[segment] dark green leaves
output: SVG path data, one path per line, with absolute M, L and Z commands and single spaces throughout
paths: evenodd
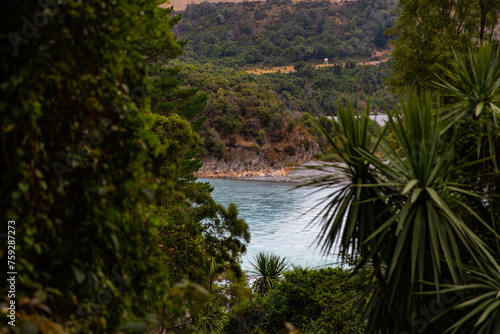
M 407 320 L 423 300 L 416 293 L 425 292 L 423 281 L 432 281 L 437 289 L 444 278 L 452 279 L 456 284 L 463 284 L 466 272 L 457 264 L 462 262 L 464 256 L 477 259 L 488 251 L 481 240 L 452 208 L 459 204 L 469 210 L 459 197 L 472 195 L 463 185 L 449 182 L 453 171 L 454 154 L 453 139 L 445 143 L 441 137 L 442 124 L 439 105 L 434 103 L 430 94 L 422 96 L 414 94 L 400 101 L 401 109 L 388 110 L 389 122 L 384 131 L 390 132 L 396 141 L 387 141 L 383 132 L 377 132 L 370 124 L 367 113 L 359 114 L 350 108 L 340 109 L 334 131 L 342 144 L 338 144 L 325 132 L 345 165 L 335 167 L 343 172 L 344 178 L 334 177 L 319 179 L 311 185 L 322 187 L 337 185 L 331 196 L 325 198 L 326 206 L 321 215 L 323 227 L 319 237 L 325 251 L 330 251 L 336 243 L 343 258 L 348 255 L 361 256 L 360 267 L 372 261 L 378 286 L 374 291 L 372 314 L 370 314 L 369 331 L 389 333 L 391 328 L 398 330 L 411 330 Z
M 494 130 L 498 128 L 497 123 L 500 116 L 500 62 L 498 58 L 498 52 L 494 55 L 492 43 L 480 45 L 479 52 L 469 51 L 468 58 L 460 56 L 454 52 L 454 58 L 450 68 L 443 67 L 444 74 L 435 84 L 446 94 L 457 102 L 447 108 L 451 121 L 448 126 L 452 126 L 463 118 L 474 118 L 474 129 L 477 139 L 477 157 L 483 150 L 483 156 L 491 157 L 496 170 L 498 171 L 498 161 L 496 143 L 500 135 Z M 487 150 L 483 149 L 485 136 L 489 145 Z
M 274 288 L 278 285 L 281 278 L 287 266 L 286 259 L 273 254 L 259 253 L 254 257 L 255 263 L 250 263 L 254 269 L 251 273 L 256 275 L 256 279 L 253 284 L 254 291 L 260 295 L 265 295 L 269 290 Z

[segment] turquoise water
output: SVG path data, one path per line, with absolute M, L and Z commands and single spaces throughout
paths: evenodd
M 334 192 L 334 188 L 315 193 L 310 189 L 303 188 L 295 189 L 293 184 L 285 183 L 237 180 L 227 179 L 198 179 L 203 182 L 209 182 L 214 188 L 212 196 L 216 201 L 226 206 L 230 203 L 235 203 L 238 207 L 240 218 L 244 219 L 249 226 L 251 235 L 251 241 L 247 248 L 247 252 L 242 258 L 242 268 L 247 271 L 251 269 L 250 262 L 257 253 L 264 251 L 287 257 L 290 263 L 307 267 L 314 267 L 328 265 L 337 261 L 336 256 L 331 255 L 327 256 L 323 255 L 317 245 L 316 239 L 321 227 L 317 224 L 309 224 L 320 210 L 317 205 L 324 196 Z

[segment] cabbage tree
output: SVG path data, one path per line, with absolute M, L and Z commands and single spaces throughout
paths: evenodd
M 254 258 L 255 262 L 252 262 L 251 265 L 254 269 L 251 273 L 255 274 L 257 277 L 253 284 L 254 291 L 260 295 L 264 295 L 271 289 L 277 286 L 283 274 L 287 267 L 287 262 L 285 257 L 281 257 L 277 255 L 260 252 Z
M 410 332 L 416 329 L 408 320 L 425 298 L 417 294 L 426 291 L 423 281 L 433 281 L 436 287 L 446 278 L 457 284 L 464 284 L 464 270 L 455 264 L 460 263 L 465 252 L 472 258 L 486 251 L 483 242 L 452 209 L 457 206 L 469 210 L 460 200 L 461 196 L 476 196 L 463 185 L 451 181 L 450 176 L 453 170 L 454 148 L 452 142 L 443 142 L 440 135 L 442 127 L 439 106 L 433 103 L 430 94 L 422 97 L 415 94 L 400 102 L 401 108 L 389 111 L 389 122 L 381 133 L 369 121 L 367 111 L 358 117 L 349 108 L 341 109 L 335 126 L 336 134 L 341 140 L 342 146 L 336 145 L 331 137 L 327 136 L 345 165 L 335 167 L 342 172 L 344 177 L 329 177 L 318 180 L 312 185 L 322 188 L 340 184 L 340 190 L 326 198 L 327 204 L 320 217 L 322 228 L 319 238 L 325 251 L 330 251 L 336 243 L 343 258 L 348 254 L 361 255 L 361 266 L 368 264 L 368 259 L 374 265 L 377 282 L 374 288 L 370 305 L 369 332 L 378 333 L 390 333 L 403 330 Z M 388 130 L 392 132 L 395 141 L 387 141 L 383 133 Z

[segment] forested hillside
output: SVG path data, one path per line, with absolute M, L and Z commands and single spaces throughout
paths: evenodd
M 281 66 L 299 61 L 323 62 L 324 57 L 332 61 L 350 59 L 372 59 L 375 50 L 385 50 L 389 48 L 388 37 L 384 34 L 384 30 L 393 26 L 395 19 L 396 0 L 367 0 L 348 2 L 342 4 L 326 1 L 306 1 L 294 3 L 289 0 L 280 1 L 274 0 L 263 2 L 217 3 L 190 4 L 182 14 L 183 18 L 173 31 L 181 38 L 189 40 L 181 59 L 209 60 L 225 66 L 260 64 Z
M 275 2 L 189 5 L 184 20 L 153 2 L 138 0 L 50 1 L 26 0 L 22 2 L 1 1 L 0 48 L 0 259 L 2 264 L 0 292 L 0 333 L 71 333 L 266 334 L 299 333 L 390 334 L 500 334 L 500 41 L 500 2 L 480 0 L 400 0 L 394 58 L 378 67 L 360 66 L 355 59 L 370 58 L 375 47 L 388 51 L 382 29 L 392 25 L 394 1 L 362 0 L 339 4 L 324 2 Z M 250 260 L 251 272 L 243 272 L 242 258 L 254 232 L 233 203 L 218 204 L 211 182 L 199 181 L 197 175 L 223 169 L 241 176 L 256 171 L 281 170 L 316 155 L 338 159 L 324 174 L 305 186 L 329 192 L 324 196 L 309 195 L 314 204 L 299 208 L 314 215 L 311 222 L 320 226 L 314 246 L 324 255 L 338 257 L 340 268 L 303 268 L 273 251 L 286 245 L 302 250 L 294 241 L 275 237 L 287 231 L 301 237 L 308 231 L 292 226 L 288 209 L 304 199 L 274 195 L 276 202 L 243 193 L 255 212 L 286 211 L 286 221 L 266 235 L 272 246 Z M 246 65 L 262 66 L 290 61 L 296 72 L 255 75 L 244 70 Z M 410 92 L 393 102 L 384 81 L 389 77 L 400 92 Z M 317 71 L 312 64 L 325 56 L 339 63 Z M 386 110 L 388 123 L 382 129 L 369 114 Z M 271 225 L 272 216 L 258 215 L 263 224 Z M 329 109 L 338 116 L 333 121 L 324 115 Z
M 287 99 L 283 100 L 262 77 L 208 63 L 202 64 L 173 63 L 165 68 L 176 75 L 172 79 L 182 83 L 183 87 L 190 89 L 199 88 L 198 99 L 204 97 L 206 105 L 196 118 L 197 129 L 202 139 L 201 144 L 203 149 L 200 153 L 204 158 L 205 168 L 212 170 L 204 176 L 245 176 L 249 174 L 285 173 L 284 168 L 312 159 L 319 151 L 318 144 L 300 121 L 301 114 L 297 105 L 290 106 Z M 157 103 L 162 103 L 161 98 Z
M 390 63 L 382 63 L 378 66 L 369 66 L 357 65 L 353 62 L 347 62 L 345 66 L 338 65 L 314 69 L 311 65 L 304 62 L 298 62 L 295 66 L 296 71 L 292 73 L 271 73 L 263 75 L 263 81 L 270 84 L 273 90 L 290 106 L 304 112 L 308 112 L 315 115 L 328 115 L 330 111 L 336 115 L 339 102 L 352 101 L 360 102 L 364 106 L 369 100 L 371 104 L 371 110 L 375 112 L 383 109 L 383 100 L 391 104 L 391 99 L 396 96 L 387 88 L 386 81 L 391 74 Z
M 258 173 L 286 172 L 281 169 L 316 157 L 321 149 L 324 153 L 328 148 L 318 147 L 318 143 L 326 144 L 320 131 L 310 122 L 302 123 L 305 114 L 318 116 L 337 112 L 338 104 L 353 100 L 362 107 L 370 103 L 372 111 L 381 111 L 384 101 L 392 105 L 393 94 L 388 90 L 385 82 L 390 75 L 390 62 L 384 62 L 377 66 L 361 66 L 358 62 L 381 59 L 376 55 L 383 55 L 386 60 L 390 53 L 389 39 L 383 31 L 394 24 L 396 1 L 377 0 L 340 3 L 324 1 L 305 1 L 301 2 L 281 1 L 189 4 L 184 12 L 172 12 L 182 18 L 173 28 L 179 40 L 185 41 L 182 53 L 174 65 L 167 61 L 161 64 L 169 68 L 177 67 L 176 78 L 186 88 L 199 88 L 207 97 L 207 104 L 198 118 L 200 126 L 197 132 L 201 135 L 205 168 L 213 171 L 205 175 L 241 176 Z M 290 65 L 294 67 L 293 73 L 247 74 L 244 69 L 265 66 Z M 326 57 L 333 66 L 315 69 L 314 63 L 322 63 Z

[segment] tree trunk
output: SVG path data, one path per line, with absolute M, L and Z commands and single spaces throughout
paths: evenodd
M 379 289 L 392 317 L 395 328 L 398 333 L 402 330 L 401 326 L 394 302 L 391 302 L 387 287 L 386 281 L 385 280 L 380 269 L 380 261 L 377 254 L 375 253 L 372 258 L 374 266 L 375 271 L 375 275 Z

